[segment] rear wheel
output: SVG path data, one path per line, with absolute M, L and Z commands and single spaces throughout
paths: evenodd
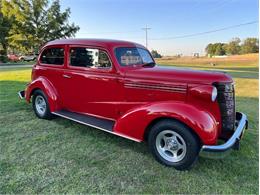
M 197 160 L 200 147 L 200 143 L 196 135 L 193 134 L 190 129 L 178 121 L 166 119 L 157 123 L 152 127 L 148 137 L 148 141 L 149 147 L 153 155 L 157 161 L 167 166 L 175 167 L 178 170 L 186 170 L 190 168 L 194 163 Z
M 33 108 L 35 113 L 38 118 L 45 119 L 51 119 L 53 116 L 50 111 L 49 104 L 46 95 L 40 90 L 36 90 L 33 95 L 32 101 L 33 105 Z

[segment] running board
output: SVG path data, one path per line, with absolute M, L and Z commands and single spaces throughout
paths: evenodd
M 113 132 L 113 127 L 115 123 L 115 121 L 106 119 L 100 118 L 93 116 L 81 114 L 65 110 L 58 110 L 60 111 L 52 112 L 52 114 L 68 119 L 79 123 L 85 125 L 96 128 L 115 135 L 138 142 L 140 142 L 142 141 L 119 133 Z
M 111 120 L 103 119 L 96 117 L 88 115 L 81 114 L 73 112 L 72 112 L 65 110 L 62 110 L 58 111 L 52 113 L 54 114 L 63 117 L 76 122 L 93 127 L 101 130 L 108 131 L 112 132 L 113 128 L 113 126 L 115 122 Z

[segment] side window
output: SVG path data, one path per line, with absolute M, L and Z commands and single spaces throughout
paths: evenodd
M 108 56 L 106 52 L 103 51 L 98 49 L 94 49 L 81 47 L 74 47 L 70 48 L 70 66 L 82 67 L 95 68 L 109 68 L 111 67 L 111 63 Z
M 63 65 L 64 61 L 64 49 L 62 48 L 49 48 L 45 49 L 42 53 L 42 54 L 40 58 L 40 62 L 45 64 L 56 65 Z

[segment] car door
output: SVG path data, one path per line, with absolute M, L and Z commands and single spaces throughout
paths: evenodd
M 65 62 L 64 58 L 65 54 L 65 49 L 64 45 L 56 45 L 54 46 L 49 46 L 43 49 L 43 50 L 40 55 L 39 62 L 38 61 L 39 66 L 36 66 L 37 71 L 36 71 L 38 75 L 36 76 L 41 76 L 47 79 L 54 87 L 56 91 L 57 89 L 58 94 L 62 94 L 62 90 L 63 86 L 62 81 L 63 83 L 63 71 L 65 66 Z
M 124 97 L 122 92 L 123 90 L 122 83 L 118 82 L 119 77 L 116 73 L 107 51 L 103 49 L 94 47 L 86 46 L 69 46 L 68 51 L 68 64 L 67 68 L 64 72 L 63 76 L 64 82 L 64 95 L 65 97 L 64 104 L 66 108 L 71 111 L 88 114 L 101 116 L 102 117 L 114 119 L 118 116 L 119 112 L 118 107 L 123 100 Z

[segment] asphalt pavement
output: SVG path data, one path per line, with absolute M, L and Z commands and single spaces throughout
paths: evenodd
M 27 68 L 28 67 L 29 68 L 33 66 L 34 65 L 24 64 L 15 63 L 13 64 L 1 64 L 0 62 L 0 69 L 11 68 L 24 68 L 22 67 Z

